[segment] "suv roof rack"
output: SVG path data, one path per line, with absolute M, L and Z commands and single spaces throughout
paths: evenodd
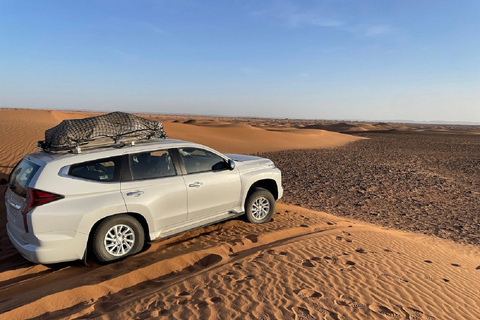
M 147 119 L 132 114 L 121 112 L 115 112 L 107 114 L 81 119 L 63 120 L 60 124 L 45 131 L 45 140 L 38 141 L 37 147 L 46 152 L 55 153 L 61 153 L 65 152 L 76 153 L 80 153 L 85 150 L 109 147 L 122 147 L 128 144 L 133 145 L 138 142 L 139 143 L 151 141 L 156 138 L 167 138 L 161 122 Z

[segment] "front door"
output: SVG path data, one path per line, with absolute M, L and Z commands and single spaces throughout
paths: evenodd
M 237 169 L 229 170 L 225 159 L 210 151 L 198 148 L 180 148 L 179 151 L 187 173 L 183 176 L 187 190 L 188 198 L 188 220 L 190 221 L 204 218 L 215 215 L 226 213 L 238 206 L 240 202 L 241 184 L 239 173 Z

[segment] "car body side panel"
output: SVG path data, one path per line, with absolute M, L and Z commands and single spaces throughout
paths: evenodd
M 182 223 L 187 220 L 187 194 L 185 184 L 181 176 L 175 176 L 162 178 L 121 182 L 121 191 L 126 203 L 127 211 L 141 214 L 146 220 L 149 226 L 150 232 L 154 237 L 158 230 Z

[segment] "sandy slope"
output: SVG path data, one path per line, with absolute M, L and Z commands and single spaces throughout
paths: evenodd
M 199 229 L 152 244 L 138 255 L 114 264 L 103 266 L 92 264 L 89 269 L 78 263 L 63 264 L 51 266 L 33 265 L 25 261 L 11 246 L 5 233 L 5 209 L 2 201 L 0 205 L 0 319 L 73 319 L 77 318 L 126 319 L 387 319 L 480 319 L 480 300 L 478 293 L 480 282 L 480 248 L 416 234 L 388 230 L 363 223 L 280 203 L 272 222 L 264 225 L 254 225 L 235 220 Z M 343 144 L 353 140 L 348 136 L 312 129 L 269 130 L 244 124 L 224 123 L 185 124 L 169 120 L 164 123 L 170 137 L 194 140 L 228 152 L 257 152 L 256 146 L 278 150 L 294 148 L 315 148 Z M 41 138 L 45 129 L 65 118 L 75 118 L 85 114 L 26 110 L 0 110 L 1 138 L 0 172 L 8 172 L 11 166 Z
M 168 240 L 152 244 L 145 252 L 121 262 L 107 266 L 95 265 L 89 269 L 77 264 L 49 269 L 44 266 L 26 266 L 3 272 L 0 293 L 1 319 L 22 319 L 26 318 L 53 319 L 63 318 L 146 319 L 160 317 L 176 319 L 383 319 L 392 317 L 404 319 L 478 319 L 480 315 L 480 302 L 478 297 L 479 271 L 475 269 L 479 262 L 480 251 L 478 247 L 463 246 L 449 241 L 387 230 L 292 206 L 279 205 L 273 222 L 263 226 L 254 226 L 237 220 L 196 230 Z

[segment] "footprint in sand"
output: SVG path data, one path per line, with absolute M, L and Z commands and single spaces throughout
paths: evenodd
M 261 260 L 264 256 L 264 254 L 262 253 L 258 254 L 253 260 L 253 261 L 257 261 Z
M 334 299 L 334 301 L 337 305 L 344 306 L 348 306 L 353 304 L 356 302 L 353 298 L 349 297 L 351 296 L 343 295 L 344 294 L 340 295 L 338 299 Z
M 286 256 L 288 255 L 287 252 L 281 251 L 282 252 L 278 252 L 274 250 L 271 249 L 265 252 L 268 254 L 273 255 L 277 255 Z
M 310 320 L 317 319 L 311 315 L 309 310 L 307 308 L 299 307 L 293 307 L 292 310 L 295 316 L 295 320 Z
M 323 294 L 319 292 L 312 289 L 297 289 L 292 291 L 299 296 L 299 298 L 303 299 L 308 298 L 320 298 L 324 295 Z
M 195 305 L 199 309 L 201 309 L 206 307 L 210 304 L 214 304 L 219 303 L 223 301 L 220 297 L 215 297 L 211 298 L 206 301 L 201 301 Z
M 308 260 L 304 260 L 302 264 L 302 266 L 310 268 L 315 267 L 315 264 L 309 260 L 307 259 Z
M 255 279 L 256 277 L 253 275 L 248 275 L 244 278 L 236 281 L 235 284 L 245 283 L 246 282 L 251 279 Z
M 200 309 L 204 308 L 208 306 L 208 302 L 204 301 L 200 301 L 202 302 L 197 303 L 196 307 L 199 309 Z
M 212 297 L 214 298 L 210 298 L 210 301 L 215 304 L 218 303 L 222 302 L 223 301 L 222 298 L 218 297 Z
M 324 256 L 324 259 L 325 261 L 334 263 L 334 264 L 338 262 L 338 257 L 336 256 L 328 257 L 330 256 Z
M 178 295 L 177 293 L 177 297 L 181 297 L 190 296 L 190 293 L 186 291 L 184 291 L 180 292 Z
M 387 316 L 392 317 L 397 317 L 398 315 L 398 314 L 388 308 L 388 307 L 377 304 L 371 304 L 373 305 L 369 305 L 369 309 L 374 312 L 377 313 Z
M 225 274 L 220 276 L 225 279 L 230 279 L 233 275 L 234 277 L 234 273 L 230 271 L 228 272 Z

